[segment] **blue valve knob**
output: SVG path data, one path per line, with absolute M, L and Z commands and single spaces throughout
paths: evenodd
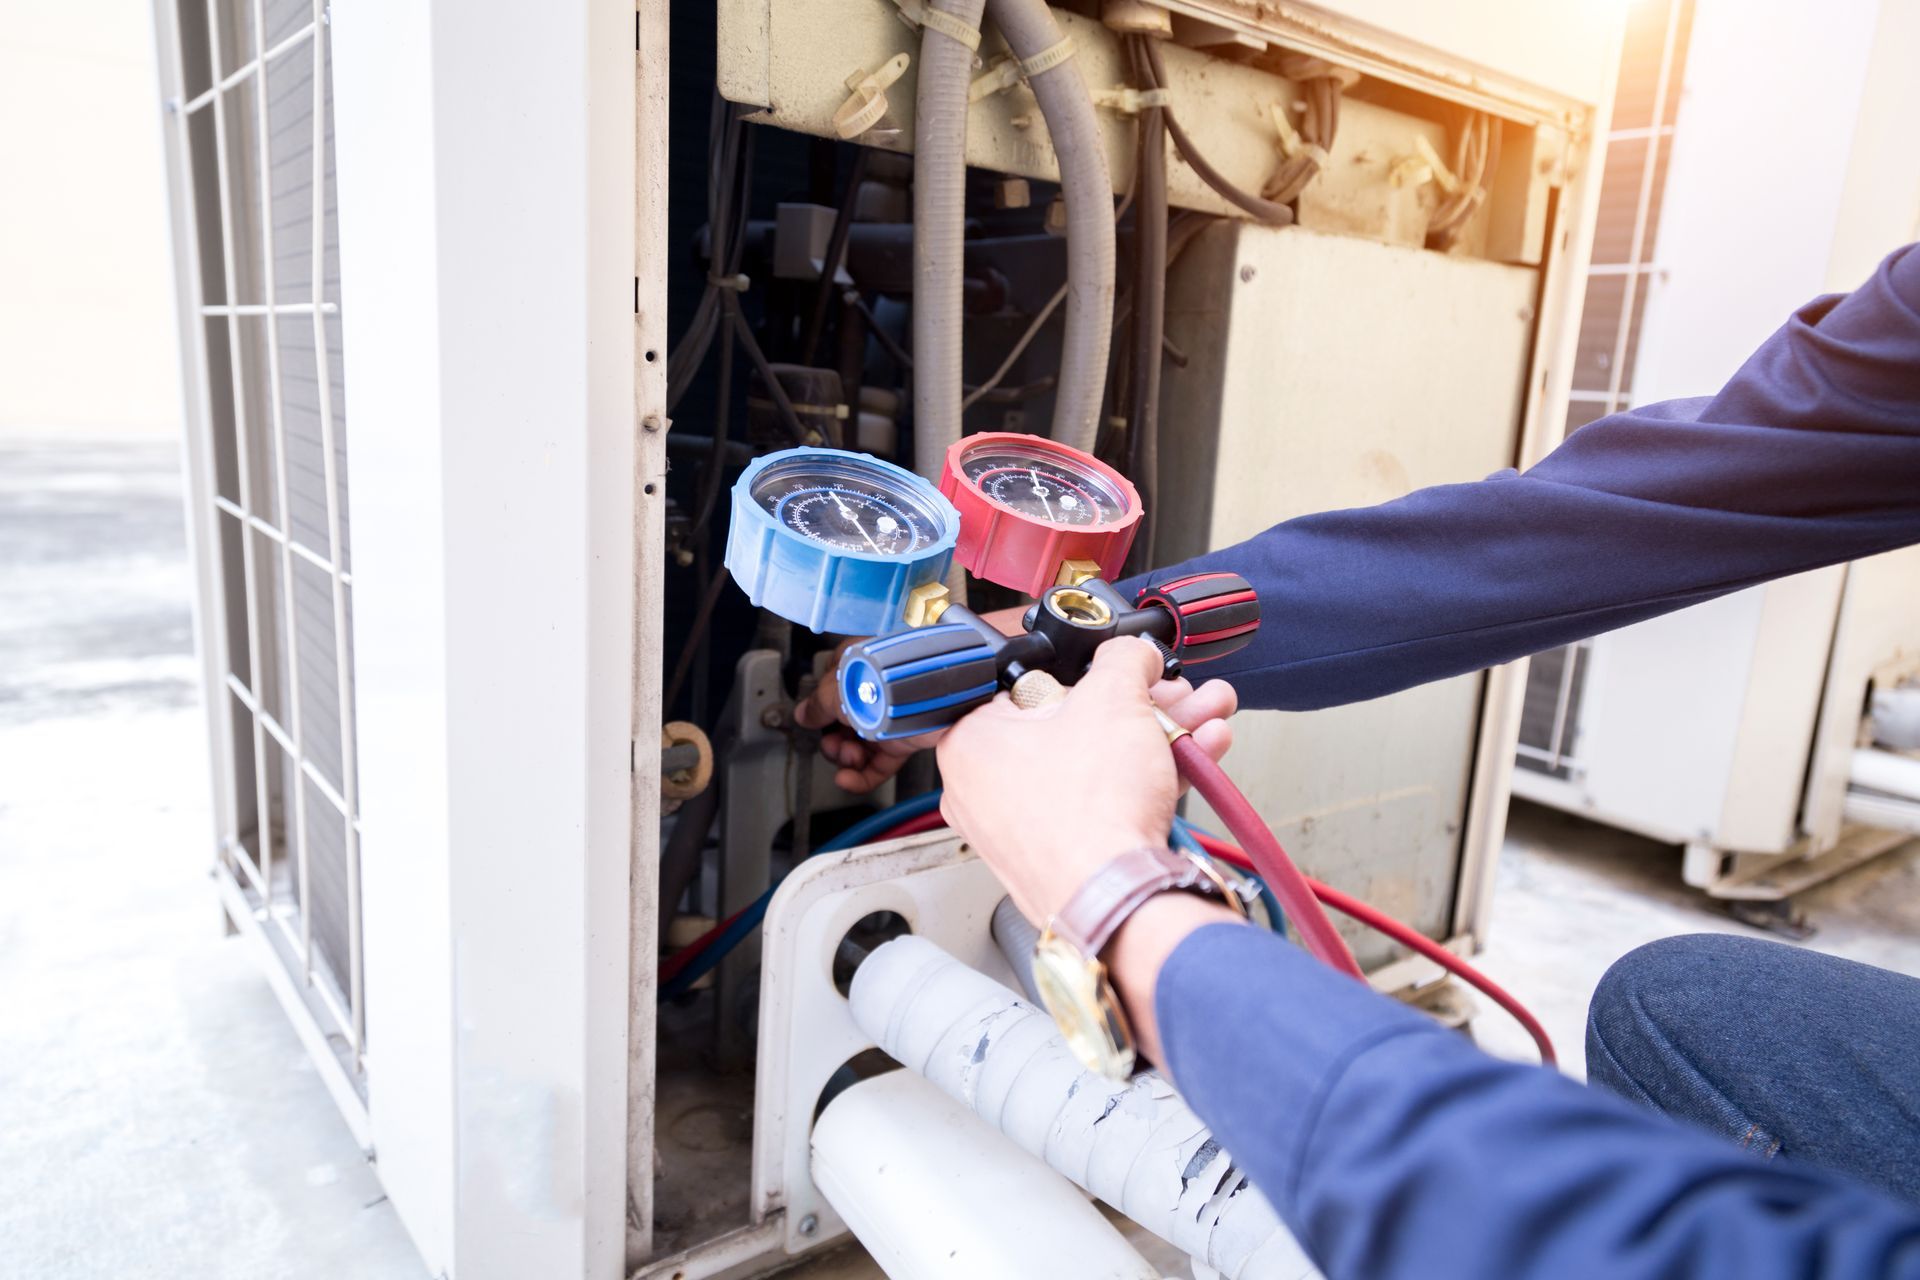
M 945 623 L 877 638 L 850 647 L 841 658 L 839 673 L 842 709 L 847 722 L 862 738 L 877 741 L 913 736 L 949 726 L 976 707 L 992 699 L 998 687 L 995 646 L 975 627 L 961 623 Z

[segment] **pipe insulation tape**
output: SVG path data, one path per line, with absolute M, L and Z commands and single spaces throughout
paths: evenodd
M 1165 1080 L 1150 1072 L 1121 1085 L 1081 1068 L 1047 1013 L 924 939 L 909 935 L 884 943 L 856 970 L 850 997 L 854 1021 L 889 1055 L 974 1111 L 1020 1147 L 1171 1244 L 1233 1280 L 1298 1280 L 1318 1274 L 1270 1205 Z

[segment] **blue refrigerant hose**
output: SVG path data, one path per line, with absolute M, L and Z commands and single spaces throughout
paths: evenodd
M 1283 937 L 1286 933 L 1286 918 L 1278 900 L 1261 878 L 1249 871 L 1235 870 L 1239 874 L 1256 886 L 1263 906 L 1268 914 L 1271 930 Z M 1209 862 L 1215 861 L 1194 837 L 1193 830 L 1200 830 L 1176 814 L 1170 836 L 1170 843 L 1181 850 L 1198 856 Z
M 660 990 L 658 998 L 663 1001 L 676 998 L 692 987 L 760 925 L 777 883 L 758 896 L 721 935 Z M 837 852 L 869 842 L 900 824 L 938 809 L 942 792 L 935 790 L 878 811 L 856 822 L 815 849 L 814 854 Z
M 762 892 L 707 948 L 661 989 L 658 998 L 665 1001 L 684 995 L 760 925 L 777 884 Z M 869 842 L 901 824 L 937 809 L 943 792 L 935 790 L 878 811 L 858 821 L 814 850 L 815 854 L 837 852 Z M 1176 815 L 1169 838 L 1172 845 L 1212 861 L 1192 835 L 1191 824 Z M 1285 935 L 1286 921 L 1278 902 L 1262 880 L 1244 872 L 1257 886 L 1275 932 Z

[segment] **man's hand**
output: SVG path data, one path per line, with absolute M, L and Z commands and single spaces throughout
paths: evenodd
M 868 742 L 844 726 L 841 715 L 838 669 L 847 648 L 861 641 L 851 637 L 838 645 L 831 668 L 808 696 L 794 705 L 794 721 L 804 728 L 821 730 L 820 753 L 838 766 L 833 782 L 841 789 L 854 794 L 866 794 L 897 774 L 911 756 L 939 741 L 938 733 L 884 742 Z
M 989 863 L 1028 920 L 1045 923 L 1102 864 L 1133 848 L 1166 842 L 1180 788 L 1170 751 L 1153 709 L 1157 703 L 1217 760 L 1231 745 L 1232 688 L 1217 680 L 1193 691 L 1184 681 L 1159 681 L 1161 654 L 1142 638 L 1121 638 L 1102 644 L 1089 671 L 1059 704 L 1021 711 L 1004 695 L 973 712 L 945 734 L 937 746 L 945 789 L 941 812 Z

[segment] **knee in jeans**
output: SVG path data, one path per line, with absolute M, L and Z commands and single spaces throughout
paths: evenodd
M 1693 1004 L 1695 997 L 1707 999 L 1706 986 L 1738 959 L 1729 953 L 1748 940 L 1719 935 L 1685 935 L 1653 941 L 1625 954 L 1610 967 L 1599 983 L 1590 1002 L 1587 1032 L 1589 1043 L 1604 1045 L 1616 1058 L 1637 1058 L 1632 1046 L 1653 1041 L 1665 1043 L 1668 1029 L 1658 1013 Z

